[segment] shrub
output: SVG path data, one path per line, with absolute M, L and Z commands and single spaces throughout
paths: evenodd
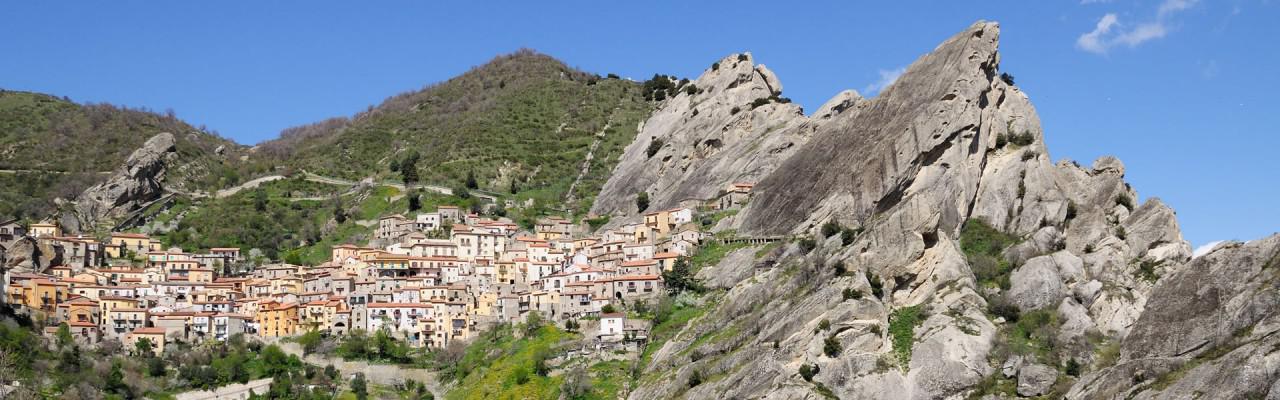
M 1000 75 L 1000 79 L 1009 85 L 1014 85 L 1014 76 L 1006 72 L 1002 72 Z
M 853 243 L 861 232 L 861 228 L 853 229 L 849 228 L 845 228 L 841 230 L 841 242 L 843 246 L 847 246 Z
M 1076 203 L 1073 201 L 1069 201 L 1067 207 L 1065 220 L 1069 221 L 1074 219 L 1077 215 L 1078 212 Z
M 1084 247 L 1085 254 L 1089 254 L 1087 253 L 1092 253 L 1096 250 L 1094 244 L 1089 244 Z
M 740 107 L 736 106 L 731 109 L 731 115 L 735 115 L 740 112 Z
M 846 266 L 843 261 L 837 261 L 834 266 L 835 272 L 837 276 L 841 276 L 845 275 L 848 271 Z
M 1126 240 L 1127 234 L 1125 228 L 1122 226 L 1118 226 L 1115 230 L 1115 236 L 1118 238 L 1122 240 Z
M 755 109 L 759 107 L 770 103 L 770 100 L 767 98 L 758 98 L 752 101 L 751 105 L 752 109 Z
M 748 57 L 744 52 L 743 54 L 739 54 L 737 58 L 738 61 L 748 61 L 749 58 Z
M 876 324 L 872 325 L 870 325 L 869 332 L 877 336 L 878 337 L 882 335 L 883 333 L 880 325 Z
M 1034 143 L 1035 139 L 1034 135 L 1030 131 L 1025 131 L 1020 134 L 1013 135 L 1010 139 L 1010 142 L 1016 145 L 1021 146 L 1026 146 Z
M 1020 316 L 1020 311 L 1019 307 L 1003 296 L 997 296 L 988 302 L 988 311 L 993 315 L 1004 318 L 1008 322 L 1013 323 L 1017 322 Z
M 659 138 L 654 138 L 647 147 L 646 152 L 648 158 L 651 158 L 659 152 L 664 145 L 664 141 Z
M 601 309 L 601 313 L 609 314 L 612 313 L 616 313 L 617 311 L 613 304 L 605 304 Z
M 845 288 L 842 293 L 843 300 L 857 300 L 862 298 L 863 294 L 859 291 L 852 288 Z
M 798 242 L 799 248 L 803 253 L 807 253 L 811 251 L 816 248 L 817 242 L 812 238 L 804 238 Z
M 618 75 L 614 73 L 608 73 L 607 76 L 608 79 L 620 79 L 619 75 Z
M 871 288 L 873 295 L 877 298 L 882 298 L 883 294 L 883 284 L 879 277 L 874 274 L 868 275 L 869 284 Z
M 1115 203 L 1122 206 L 1131 211 L 1134 209 L 1134 203 L 1132 198 L 1126 194 L 1122 193 L 1115 198 Z
M 838 221 L 830 220 L 822 225 L 820 230 L 823 237 L 830 237 L 836 234 L 841 232 L 842 228 Z
M 820 372 L 820 367 L 816 364 L 805 364 L 800 367 L 799 372 L 802 378 L 806 381 L 811 381 L 814 376 Z
M 833 333 L 824 340 L 824 344 L 823 348 L 824 354 L 830 357 L 834 358 L 840 355 L 842 351 L 842 346 L 834 333 Z
M 1038 156 L 1038 153 L 1034 151 L 1027 151 L 1023 153 L 1022 152 L 1021 161 L 1028 161 L 1034 159 Z
M 1005 133 L 1001 133 L 997 135 L 996 142 L 996 148 L 1002 148 L 1007 145 L 1008 141 L 1008 137 Z
M 828 319 L 824 319 L 819 322 L 817 330 L 822 331 L 829 330 L 830 328 L 830 322 Z
M 898 359 L 900 365 L 907 365 L 910 361 L 914 339 L 914 328 L 924 319 L 919 306 L 912 306 L 899 309 L 894 311 L 891 315 L 889 321 L 889 330 L 892 340 L 893 346 L 893 350 Z
M 719 67 L 720 69 L 720 63 L 718 62 L 716 62 L 712 64 L 711 69 L 714 71 L 718 71 Z
M 650 202 L 649 195 L 645 192 L 641 192 L 637 194 L 635 201 L 639 212 L 643 212 L 645 210 L 649 208 Z
M 1070 358 L 1067 362 L 1065 366 L 1064 371 L 1068 376 L 1077 377 L 1080 375 L 1081 370 L 1081 366 L 1075 358 Z
M 686 94 L 687 94 L 691 96 L 697 93 L 698 89 L 696 85 L 692 84 L 686 86 L 685 90 Z

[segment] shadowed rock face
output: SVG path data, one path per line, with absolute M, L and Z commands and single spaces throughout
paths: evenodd
M 150 139 L 140 148 L 134 151 L 125 163 L 106 181 L 84 191 L 76 200 L 75 214 L 80 227 L 70 227 L 72 231 L 96 231 L 101 223 L 108 223 L 123 216 L 149 202 L 160 198 L 164 192 L 162 185 L 168 165 L 168 161 L 176 155 L 175 139 L 173 135 L 167 132 L 158 134 Z

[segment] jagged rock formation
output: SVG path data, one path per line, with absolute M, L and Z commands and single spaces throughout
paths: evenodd
M 134 151 L 123 165 L 117 169 L 111 177 L 104 182 L 89 188 L 76 199 L 75 212 L 79 227 L 66 227 L 73 231 L 94 231 L 100 228 L 112 228 L 104 225 L 125 216 L 129 212 L 136 210 L 164 195 L 164 181 L 169 162 L 177 156 L 174 135 L 166 132 L 158 134 L 151 138 L 140 148 Z
M 775 169 L 758 182 L 750 204 L 727 227 L 747 235 L 819 235 L 817 226 L 832 219 L 862 232 L 849 245 L 838 236 L 820 240 L 810 253 L 793 244 L 755 260 L 753 249 L 737 252 L 699 276 L 714 286 L 730 288 L 713 309 L 656 352 L 645 371 L 663 378 L 641 383 L 631 398 L 689 397 L 812 398 L 817 387 L 795 374 L 802 364 L 819 367 L 812 381 L 841 398 L 934 399 L 987 394 L 994 374 L 1001 373 L 1015 385 L 1005 396 L 1064 395 L 1070 382 L 1068 361 L 1087 372 L 1107 367 L 1102 346 L 1147 332 L 1142 321 L 1177 302 L 1156 305 L 1160 297 L 1195 299 L 1195 289 L 1162 295 L 1184 275 L 1192 250 L 1181 236 L 1174 212 L 1156 197 L 1137 204 L 1138 195 L 1124 180 L 1124 165 L 1112 157 L 1100 158 L 1089 170 L 1069 161 L 1051 164 L 1036 111 L 1026 94 L 999 73 L 998 25 L 980 21 L 919 59 L 875 99 L 864 100 L 851 93 L 836 97 L 807 120 L 811 139 L 782 156 Z M 1000 254 L 1011 268 L 1004 284 L 982 280 L 959 245 L 963 228 L 976 219 L 1018 240 Z M 1008 348 L 1013 323 L 989 311 L 996 301 L 1011 304 L 1025 314 L 1043 317 L 1054 347 L 1045 353 L 1013 357 Z M 1114 367 L 1092 379 L 1080 379 L 1071 393 L 1083 399 L 1138 387 L 1125 368 Z M 683 181 L 661 181 L 656 185 L 640 185 L 665 206 L 677 201 Z M 1230 329 L 1251 326 L 1279 309 L 1280 303 L 1255 300 L 1248 317 L 1236 321 Z M 1273 378 L 1276 363 L 1255 353 L 1248 365 L 1265 366 Z M 690 388 L 683 385 L 694 372 L 718 378 Z M 1190 344 L 1157 357 L 1184 357 Z M 1152 358 L 1130 349 L 1121 360 Z M 1089 380 L 1115 385 L 1082 390 Z M 626 204 L 616 200 L 599 211 L 619 210 Z M 883 282 L 883 296 L 872 296 L 874 282 Z M 1240 293 L 1224 281 L 1218 293 Z M 838 263 L 851 273 L 838 276 L 831 266 Z M 845 288 L 864 294 L 853 299 L 843 295 Z M 623 181 L 646 181 L 636 171 Z M 918 315 L 914 330 L 900 325 Z M 704 338 L 719 331 L 713 344 Z M 739 279 L 726 283 L 724 273 Z
M 48 267 L 62 264 L 62 247 L 42 242 L 30 237 L 19 237 L 0 248 L 0 272 L 6 271 L 21 272 L 42 272 Z
M 1280 395 L 1280 234 L 1264 239 L 1222 246 L 1162 280 L 1151 294 L 1145 309 L 1121 344 L 1119 360 L 1115 365 L 1081 378 L 1068 395 L 1069 399 L 1120 398 L 1134 399 L 1211 397 L 1221 399 L 1273 399 Z
M 696 88 L 692 94 L 684 90 L 664 103 L 643 123 L 635 140 L 629 145 L 592 207 L 592 213 L 624 216 L 637 214 L 634 198 L 638 193 L 647 192 L 650 198 L 650 209 L 660 209 L 714 198 L 732 182 L 756 182 L 767 175 L 806 142 L 814 130 L 829 118 L 808 119 L 799 106 L 781 101 L 782 85 L 774 74 L 762 64 L 756 65 L 750 53 L 728 55 L 703 71 L 702 75 L 689 84 Z M 849 108 L 859 99 L 856 93 L 846 91 L 824 107 L 824 114 L 829 116 Z M 651 146 L 658 148 L 654 154 L 648 154 Z

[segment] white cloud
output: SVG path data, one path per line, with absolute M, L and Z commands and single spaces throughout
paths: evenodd
M 1098 54 L 1105 54 L 1113 47 L 1120 45 L 1132 48 L 1149 41 L 1167 36 L 1169 32 L 1169 21 L 1172 16 L 1195 5 L 1200 0 L 1166 0 L 1157 8 L 1155 20 L 1137 24 L 1127 29 L 1115 13 L 1108 13 L 1101 17 L 1092 31 L 1083 34 L 1077 38 L 1076 46 L 1082 50 Z
M 867 96 L 871 96 L 886 88 L 896 81 L 905 71 L 906 67 L 903 67 L 892 70 L 879 70 L 879 80 L 865 87 L 862 93 Z
M 1096 53 L 1105 53 L 1108 47 L 1104 42 L 1104 38 L 1118 22 L 1118 18 L 1115 14 L 1109 13 L 1101 18 L 1093 31 L 1081 35 L 1077 40 L 1077 46 L 1084 50 Z
M 1220 240 L 1216 241 L 1210 242 L 1196 248 L 1193 252 L 1193 258 L 1197 258 L 1206 254 L 1210 252 L 1218 245 L 1224 243 L 1224 241 Z

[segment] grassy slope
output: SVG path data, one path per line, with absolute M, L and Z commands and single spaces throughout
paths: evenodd
M 190 189 L 207 189 L 226 181 L 238 181 L 242 166 L 226 164 L 222 158 L 213 156 L 213 149 L 226 144 L 229 154 L 238 153 L 239 146 L 214 134 L 206 133 L 171 116 L 105 104 L 78 104 L 64 99 L 42 94 L 0 90 L 0 170 L 27 170 L 40 172 L 5 174 L 0 179 L 0 218 L 17 215 L 31 219 L 41 219 L 54 209 L 53 197 L 72 198 L 85 188 L 105 178 L 98 172 L 112 171 L 125 161 L 129 155 L 151 137 L 161 132 L 174 132 L 181 163 L 194 165 L 168 177 Z
M 585 209 L 603 184 L 627 144 L 633 139 L 638 122 L 648 114 L 649 106 L 639 95 L 639 83 L 615 79 L 602 79 L 573 69 L 550 57 L 526 51 L 497 58 L 458 77 L 417 91 L 396 96 L 350 120 L 330 120 L 313 126 L 296 128 L 279 140 L 264 143 L 261 157 L 275 158 L 291 166 L 319 174 L 357 179 L 372 175 L 396 180 L 400 177 L 389 170 L 389 164 L 412 148 L 423 156 L 418 165 L 422 182 L 454 186 L 462 183 L 469 171 L 474 171 L 481 189 L 507 193 L 512 179 L 518 180 L 520 198 L 536 198 L 549 205 L 559 206 L 598 132 L 612 121 L 596 153 L 590 173 L 580 185 L 577 208 Z

